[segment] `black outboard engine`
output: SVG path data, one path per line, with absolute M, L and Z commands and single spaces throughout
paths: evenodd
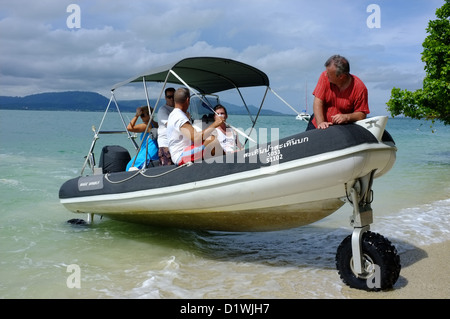
M 100 157 L 99 166 L 102 170 L 102 174 L 117 172 L 125 171 L 128 163 L 131 159 L 131 157 L 127 149 L 121 146 L 117 145 L 108 145 L 103 147 Z

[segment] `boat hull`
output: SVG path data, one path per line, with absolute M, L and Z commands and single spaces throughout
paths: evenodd
M 381 142 L 371 133 L 359 125 L 332 126 L 329 130 L 315 130 L 301 133 L 284 139 L 275 144 L 261 145 L 235 154 L 231 157 L 215 158 L 213 162 L 195 163 L 185 167 L 154 167 L 141 172 L 122 172 L 79 177 L 66 182 L 60 189 L 60 201 L 67 209 L 76 213 L 90 213 L 104 215 L 114 219 L 171 227 L 227 231 L 267 231 L 293 228 L 309 224 L 328 216 L 344 205 L 347 194 L 346 186 L 375 170 L 375 179 L 391 169 L 395 161 L 396 148 L 391 138 Z
M 158 213 L 153 211 L 149 212 L 140 212 L 132 214 L 127 213 L 119 214 L 113 214 L 107 215 L 112 219 L 130 222 L 167 227 L 172 227 L 184 229 L 225 231 L 238 232 L 255 232 L 272 231 L 288 229 L 303 226 L 324 218 L 333 213 L 345 203 L 338 199 L 329 199 L 324 201 L 310 202 L 287 206 L 281 206 L 277 209 L 271 208 L 231 211 L 207 212 L 162 212 Z

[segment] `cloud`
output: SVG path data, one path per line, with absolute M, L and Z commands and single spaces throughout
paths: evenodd
M 322 0 L 310 1 L 286 0 L 282 1 L 264 0 L 228 1 L 208 0 L 122 1 L 93 0 L 71 1 L 49 0 L 31 1 L 18 0 L 2 3 L 0 11 L 0 95 L 15 95 L 19 96 L 48 91 L 83 90 L 94 91 L 108 96 L 109 90 L 113 85 L 145 70 L 191 56 L 220 56 L 235 59 L 258 67 L 268 74 L 273 88 L 291 103 L 297 104 L 304 99 L 305 82 L 310 95 L 326 60 L 332 54 L 339 53 L 349 58 L 353 73 L 359 76 L 375 94 L 368 93 L 374 104 L 374 113 L 383 113 L 392 87 L 414 89 L 420 87 L 424 73 L 420 55 L 428 21 L 434 18 L 435 9 L 443 5 L 443 0 L 419 1 L 377 1 L 381 9 L 381 29 L 369 29 L 365 23 L 369 13 L 365 9 L 374 1 L 334 1 Z M 81 29 L 68 29 L 66 22 L 68 16 L 67 5 L 77 3 L 81 9 Z M 130 88 L 125 95 L 133 99 L 134 90 Z

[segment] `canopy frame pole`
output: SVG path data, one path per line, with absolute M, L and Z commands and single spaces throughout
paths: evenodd
M 123 114 L 121 112 L 113 90 L 111 90 L 111 96 L 105 111 L 102 117 L 98 130 L 96 130 L 95 126 L 91 126 L 94 133 L 94 137 L 89 150 L 88 154 L 82 167 L 80 175 L 83 175 L 86 167 L 89 162 L 92 169 L 92 173 L 96 173 L 94 171 L 95 160 L 93 156 L 93 151 L 95 147 L 96 142 L 99 138 L 99 134 L 101 133 L 101 129 L 106 118 L 106 116 L 110 108 L 112 101 L 115 105 L 122 123 L 125 128 L 125 131 L 128 137 L 131 141 L 135 148 L 138 149 L 138 146 L 134 139 L 126 128 L 126 124 L 124 120 Z
M 273 89 L 269 88 L 272 93 L 277 97 L 285 104 L 290 108 L 296 113 L 298 114 L 296 115 L 300 115 L 300 113 L 288 103 L 280 96 L 276 93 Z
M 130 133 L 127 129 L 127 125 L 121 112 L 116 99 L 115 96 L 114 92 L 112 90 L 112 99 L 113 99 L 118 113 L 124 127 L 128 137 L 132 142 L 133 145 L 135 149 L 138 149 L 139 147 L 133 138 Z M 106 117 L 106 113 L 105 111 L 105 115 Z M 103 120 L 102 121 L 103 123 Z
M 153 110 L 153 113 L 150 104 L 147 85 L 146 84 L 145 76 L 144 75 L 142 79 L 143 81 L 144 91 L 145 93 L 147 105 L 148 110 L 150 119 L 146 127 L 144 137 L 151 125 L 155 111 L 155 107 Z M 142 146 L 145 142 L 146 151 L 145 158 L 147 159 L 148 153 L 148 139 L 151 137 L 148 134 L 147 138 L 142 138 L 141 142 L 135 156 L 133 161 L 132 166 L 134 166 L 137 156 L 142 148 Z M 147 168 L 147 160 L 144 163 L 144 164 L 143 168 Z M 160 99 L 158 99 L 157 104 L 159 100 Z
M 164 83 L 157 100 L 154 108 L 154 112 L 151 114 L 150 121 L 153 119 L 153 115 L 154 114 L 157 112 L 157 108 L 161 99 L 163 92 L 164 92 L 167 85 L 168 80 L 170 73 L 171 72 L 168 72 L 164 81 Z M 144 85 L 146 85 L 145 76 L 143 77 Z
M 256 124 L 256 120 L 254 120 L 250 111 L 240 90 L 236 85 L 235 87 L 239 94 L 243 103 L 245 108 L 246 108 L 247 111 L 251 121 L 254 126 Z
M 146 83 L 145 77 L 143 77 L 143 83 L 146 99 L 148 109 L 150 117 L 150 119 L 149 123 L 151 123 L 151 118 L 152 120 L 153 116 L 154 111 L 152 112 L 149 99 L 148 90 Z
M 95 126 L 92 126 L 92 128 L 94 132 L 94 137 L 89 150 L 88 154 L 85 158 L 85 160 L 81 170 L 80 175 L 83 175 L 87 164 L 89 163 L 93 173 L 94 173 L 94 167 L 95 163 L 93 157 L 93 150 L 95 146 L 96 142 L 99 137 L 98 138 L 98 134 L 95 129 Z
M 184 85 L 192 92 L 214 112 L 214 114 L 218 115 L 213 108 L 210 107 L 208 103 L 207 103 L 199 96 L 195 90 L 194 90 L 180 77 L 171 69 L 170 72 L 171 73 Z M 245 133 L 238 129 L 228 123 L 225 124 L 240 134 L 249 139 L 255 143 L 258 143 L 249 136 L 245 134 Z
M 112 92 L 110 99 L 99 126 L 98 130 L 95 129 L 95 126 L 91 126 L 94 133 L 94 137 L 87 155 L 83 165 L 81 171 L 80 175 L 83 175 L 87 164 L 90 163 L 91 168 L 93 173 L 94 171 L 93 148 L 94 150 L 96 142 L 99 138 L 98 132 L 100 131 L 104 121 L 107 113 L 113 100 L 114 93 Z
M 263 106 L 265 100 L 267 95 L 267 93 L 270 88 L 268 87 L 267 86 L 262 100 L 256 116 L 255 121 L 254 121 L 251 129 L 249 135 L 252 133 L 254 128 L 256 124 L 256 122 L 259 116 Z M 244 146 L 247 142 L 247 139 L 244 144 Z M 254 141 L 253 139 L 252 141 Z

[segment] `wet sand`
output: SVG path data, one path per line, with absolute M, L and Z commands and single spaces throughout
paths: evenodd
M 405 252 L 400 255 L 402 268 L 400 273 L 400 277 L 392 290 L 380 292 L 366 292 L 348 288 L 344 288 L 342 293 L 346 298 L 355 299 L 450 299 L 450 241 L 447 242 L 420 247 Z

